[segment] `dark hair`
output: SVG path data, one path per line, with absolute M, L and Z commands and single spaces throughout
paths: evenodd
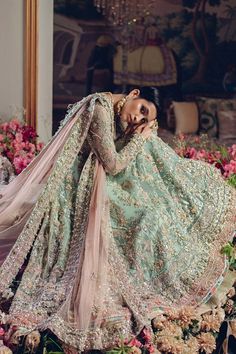
M 159 90 L 156 87 L 150 86 L 139 87 L 140 93 L 139 97 L 145 99 L 150 102 L 152 102 L 155 106 L 159 115 L 160 111 L 160 94 Z

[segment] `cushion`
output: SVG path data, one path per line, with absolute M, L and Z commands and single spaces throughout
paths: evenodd
M 183 133 L 185 134 L 196 133 L 198 130 L 199 125 L 198 110 L 197 106 L 195 102 L 173 102 L 172 105 L 174 111 L 175 119 L 175 134 Z
M 223 143 L 227 145 L 236 144 L 236 111 L 228 111 L 230 110 L 225 111 L 221 110 L 223 111 L 218 111 L 219 131 L 219 140 Z
M 199 124 L 199 132 L 207 134 L 210 137 L 217 137 L 219 136 L 219 132 L 218 117 L 217 112 L 223 110 L 221 111 L 232 110 L 236 110 L 236 100 L 234 99 L 206 98 L 208 97 L 198 97 L 197 100 L 198 105 L 199 109 L 199 117 L 200 115 Z

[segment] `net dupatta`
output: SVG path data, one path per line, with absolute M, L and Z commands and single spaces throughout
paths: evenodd
M 93 189 L 90 201 L 88 217 L 88 222 L 84 242 L 83 251 L 81 255 L 72 290 L 70 294 L 58 313 L 61 318 L 78 330 L 85 331 L 92 326 L 100 326 L 103 319 L 104 302 L 107 279 L 109 242 L 107 229 L 109 217 L 109 205 L 105 188 L 106 176 L 102 165 L 96 160 Z
M 64 120 L 60 129 L 52 139 L 26 169 L 9 184 L 1 190 L 0 209 L 0 266 L 1 264 L 0 273 L 4 272 L 4 261 L 10 257 L 10 252 L 27 223 L 37 202 L 41 198 L 43 193 L 47 193 L 45 186 L 47 186 L 49 179 L 53 179 L 55 174 L 60 173 L 61 177 L 65 176 L 70 166 L 60 166 L 60 159 L 65 149 L 70 153 L 71 159 L 68 163 L 72 164 L 78 153 L 86 137 L 92 118 L 95 102 L 100 96 L 97 94 L 89 96 L 72 106 Z M 70 146 L 70 137 L 74 131 L 76 140 L 76 147 Z M 25 251 L 24 257 L 26 257 L 29 247 Z
M 62 127 L 53 139 L 24 171 L 9 185 L 3 190 L 0 218 L 0 260 L 2 264 L 0 268 L 1 283 L 0 288 L 3 298 L 7 298 L 7 290 L 23 263 L 29 251 L 34 249 L 34 243 L 37 239 L 38 225 L 40 226 L 43 215 L 48 213 L 50 206 L 58 199 L 58 182 L 63 183 L 85 140 L 91 123 L 96 100 L 101 98 L 98 93 L 85 99 L 77 105 L 73 106 Z M 80 331 L 85 332 L 92 327 L 100 326 L 103 320 L 104 299 L 107 280 L 109 235 L 108 231 L 109 213 L 109 204 L 106 191 L 106 174 L 102 166 L 95 157 L 92 179 L 92 185 L 86 224 L 81 251 L 76 266 L 76 270 L 72 280 L 73 284 L 67 284 L 70 289 L 64 301 L 55 313 L 68 324 Z M 50 328 L 50 316 L 37 324 L 38 328 L 47 322 Z M 9 318 L 14 320 L 14 309 Z M 30 224 L 30 233 L 27 233 L 27 228 Z M 38 212 L 40 216 L 34 217 Z M 19 326 L 24 324 L 19 322 Z M 55 287 L 59 284 L 55 283 Z

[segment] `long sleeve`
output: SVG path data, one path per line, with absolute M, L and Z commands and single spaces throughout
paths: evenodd
M 145 142 L 145 138 L 140 134 L 135 134 L 121 151 L 117 152 L 114 142 L 113 131 L 112 127 L 113 123 L 110 116 L 108 111 L 101 105 L 97 103 L 95 108 L 91 125 L 89 131 L 88 136 L 88 140 L 91 148 L 95 153 L 102 164 L 107 173 L 114 175 L 118 173 L 128 166 L 128 165 L 136 156 Z

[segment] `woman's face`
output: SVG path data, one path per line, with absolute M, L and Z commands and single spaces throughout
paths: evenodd
M 157 115 L 157 111 L 155 105 L 151 102 L 139 97 L 139 90 L 134 90 L 129 93 L 129 94 L 125 103 L 121 111 L 120 116 L 121 122 L 124 127 L 131 126 L 139 125 L 143 123 L 148 123 L 152 121 L 155 121 Z

